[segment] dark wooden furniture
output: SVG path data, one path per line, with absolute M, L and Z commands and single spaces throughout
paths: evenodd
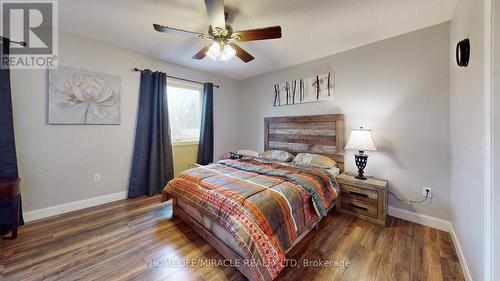
M 17 238 L 17 230 L 19 223 L 20 194 L 20 184 L 19 186 L 20 178 L 0 178 L 0 201 L 7 200 L 12 200 L 11 214 L 12 215 L 11 222 L 11 226 L 10 230 L 12 234 L 11 239 Z
M 355 179 L 356 173 L 350 172 L 341 174 L 336 178 L 341 188 L 340 203 L 338 203 L 340 211 L 353 215 L 360 218 L 365 219 L 383 226 L 386 226 L 387 210 L 388 182 L 389 181 L 368 176 L 366 180 Z

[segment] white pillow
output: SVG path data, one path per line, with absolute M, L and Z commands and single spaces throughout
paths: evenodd
M 237 154 L 244 156 L 251 157 L 259 157 L 260 153 L 258 152 L 247 149 L 243 149 L 241 150 L 237 150 Z
M 262 158 L 266 160 L 269 160 L 283 162 L 290 162 L 294 159 L 294 155 L 286 151 L 280 150 L 267 150 L 269 151 L 264 151 L 261 155 Z
M 332 167 L 334 168 L 326 169 L 325 168 L 326 173 L 332 178 L 337 178 L 335 177 L 339 176 L 340 172 L 340 168 L 338 167 Z
M 303 153 L 299 153 L 295 158 L 292 163 L 298 164 L 309 165 L 322 168 L 329 169 L 337 166 L 337 164 L 335 161 L 328 157 L 316 154 Z

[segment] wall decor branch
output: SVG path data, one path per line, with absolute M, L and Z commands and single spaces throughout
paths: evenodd
M 273 103 L 275 107 L 280 106 L 297 104 L 333 100 L 335 89 L 335 74 L 329 72 L 324 74 L 299 79 L 274 85 L 274 94 Z

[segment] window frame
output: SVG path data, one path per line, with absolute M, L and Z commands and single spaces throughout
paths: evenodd
M 202 116 L 203 98 L 204 97 L 203 92 L 203 85 L 198 84 L 185 81 L 173 78 L 167 78 L 167 82 L 165 88 L 167 101 L 168 99 L 168 87 L 183 88 L 181 89 L 194 90 L 199 91 L 200 111 L 200 131 L 201 129 L 201 120 Z M 172 141 L 172 146 L 182 146 L 199 145 L 199 135 L 197 139 L 184 139 L 176 140 L 172 138 L 171 143 Z M 172 130 L 172 123 L 170 123 L 170 130 Z M 171 119 L 169 115 L 169 123 Z M 170 110 L 169 113 L 170 116 Z

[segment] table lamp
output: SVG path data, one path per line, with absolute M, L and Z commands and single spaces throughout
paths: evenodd
M 354 150 L 358 150 L 358 153 L 355 154 L 355 162 L 358 169 L 358 175 L 355 176 L 356 179 L 366 180 L 367 178 L 363 176 L 363 171 L 367 164 L 367 160 L 368 156 L 364 151 L 377 151 L 372 137 L 371 130 L 360 127 L 360 129 L 355 129 L 351 130 L 350 137 L 345 149 Z

